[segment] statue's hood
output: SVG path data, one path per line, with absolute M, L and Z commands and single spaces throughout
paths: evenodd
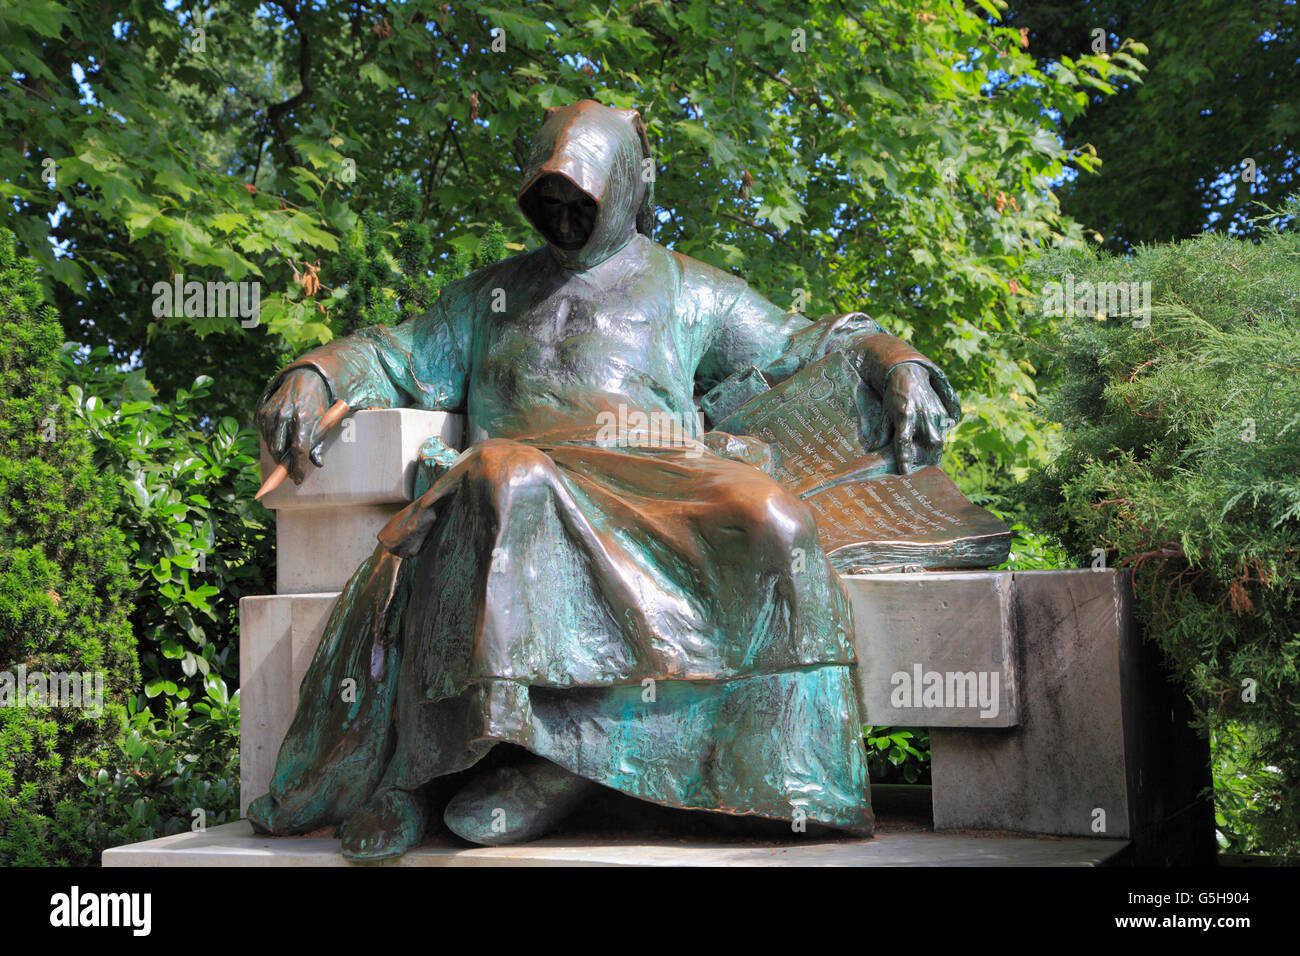
M 591 268 L 618 252 L 638 231 L 647 236 L 651 235 L 653 206 L 652 185 L 642 173 L 643 160 L 651 157 L 640 115 L 634 110 L 613 109 L 589 99 L 568 106 L 549 109 L 524 167 L 523 185 L 516 200 L 522 212 L 539 233 L 538 204 L 534 189 L 542 178 L 555 173 L 568 179 L 596 203 L 598 209 L 592 233 L 586 244 L 577 250 L 564 250 L 550 243 L 550 250 L 565 267 L 581 272 Z

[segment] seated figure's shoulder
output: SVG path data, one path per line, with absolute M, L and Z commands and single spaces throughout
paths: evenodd
M 480 268 L 461 278 L 448 283 L 442 290 L 441 299 L 445 305 L 455 307 L 460 311 L 491 311 L 493 296 L 507 295 L 525 285 L 547 265 L 544 246 L 506 258 Z
M 665 250 L 672 258 L 681 277 L 681 285 L 683 292 L 699 304 L 705 312 L 716 315 L 724 312 L 749 288 L 743 279 L 716 267 L 678 252 Z
M 678 263 L 685 282 L 694 287 L 727 291 L 744 289 L 746 285 L 743 279 L 730 273 L 704 262 L 674 251 L 670 253 Z

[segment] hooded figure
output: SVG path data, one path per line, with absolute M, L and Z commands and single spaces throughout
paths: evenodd
M 940 370 L 859 312 L 812 321 L 771 304 L 738 278 L 654 244 L 649 146 L 638 114 L 586 101 L 548 112 L 524 171 L 518 206 L 547 244 L 451 283 L 428 313 L 394 328 L 371 327 L 311 352 L 280 372 L 263 397 L 258 419 L 273 454 L 290 453 L 298 480 L 309 449 L 319 464 L 316 422 L 335 399 L 356 409 L 406 406 L 466 413 L 470 446 L 457 457 L 443 448 L 426 490 L 381 532 L 379 546 L 345 587 L 301 688 L 298 710 L 280 752 L 270 791 L 248 809 L 255 826 L 274 833 L 298 833 L 341 822 L 344 854 L 370 859 L 405 853 L 440 819 L 461 837 L 481 844 L 525 841 L 546 832 L 600 785 L 661 805 L 823 824 L 861 835 L 872 831 L 848 599 L 819 545 L 812 510 L 762 470 L 762 443 L 703 431 L 696 402 L 721 381 L 754 365 L 779 381 L 836 349 L 851 356 L 899 431 L 937 448 L 958 404 Z M 673 425 L 669 438 L 624 430 L 611 442 L 608 425 L 638 418 Z M 480 761 L 500 742 L 517 746 L 520 759 Z M 457 784 L 445 805 L 429 797 L 439 779 Z M 358 687 L 353 699 L 338 692 L 348 678 Z

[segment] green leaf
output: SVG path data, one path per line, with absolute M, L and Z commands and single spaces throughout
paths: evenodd
M 392 88 L 396 83 L 374 62 L 364 63 L 358 72 L 360 77 L 381 90 Z
M 170 169 L 165 169 L 155 173 L 155 183 L 169 189 L 180 197 L 182 201 L 188 201 L 190 197 L 194 195 L 196 191 L 191 184 L 182 179 L 176 172 Z
M 24 0 L 24 2 L 16 4 L 4 11 L 5 18 L 34 30 L 41 35 L 50 38 L 57 38 L 72 13 L 60 4 L 43 0 Z
M 232 212 L 222 212 L 213 217 L 212 223 L 215 228 L 225 233 L 230 233 L 241 227 L 246 226 L 248 221 L 245 216 Z

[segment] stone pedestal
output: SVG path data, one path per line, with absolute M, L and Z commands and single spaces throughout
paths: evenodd
M 301 682 L 324 631 L 324 627 L 338 596 L 338 591 L 313 594 L 275 595 L 244 597 L 240 603 L 241 736 L 240 741 L 240 811 L 243 815 L 252 800 L 267 791 L 281 742 L 289 729 L 297 704 Z
M 936 727 L 931 732 L 935 824 L 939 828 L 1021 829 L 1056 834 L 1131 836 L 1121 663 L 1124 647 L 1135 640 L 1124 577 L 1109 571 L 1065 571 L 1015 575 L 1015 626 L 1023 637 L 1018 643 L 1026 689 L 1021 720 L 1014 732 L 993 734 Z
M 1202 793 L 1211 784 L 1208 743 L 1190 729 L 1191 707 L 1184 693 L 1172 684 L 1154 646 L 1143 642 L 1133 620 L 1129 576 L 1109 571 L 1016 572 L 1013 577 L 1017 664 L 1023 690 L 1018 726 L 1002 732 L 936 726 L 931 732 L 934 821 L 937 829 L 999 829 L 1067 835 L 1128 838 L 1133 844 L 1133 862 L 1143 865 L 1207 864 L 1214 858 L 1212 801 Z

